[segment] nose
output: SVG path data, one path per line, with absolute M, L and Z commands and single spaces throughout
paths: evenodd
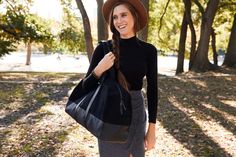
M 119 16 L 117 19 L 117 23 L 121 23 L 122 22 L 122 18 Z

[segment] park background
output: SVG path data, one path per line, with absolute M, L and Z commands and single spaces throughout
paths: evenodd
M 110 34 L 100 12 L 103 0 L 52 0 L 48 1 L 42 0 L 0 0 L 0 118 L 0 156 L 74 156 L 87 157 L 98 156 L 96 139 L 69 117 L 64 111 L 65 105 L 70 91 L 85 74 L 93 51 L 99 40 L 110 38 Z M 163 156 L 184 157 L 198 156 L 211 157 L 215 156 L 226 157 L 236 156 L 236 116 L 235 80 L 236 50 L 236 22 L 235 18 L 236 0 L 185 0 L 181 1 L 159 0 L 143 0 L 144 5 L 149 9 L 149 26 L 137 35 L 142 39 L 149 42 L 156 46 L 158 50 L 158 91 L 157 144 L 154 150 L 146 154 L 150 157 Z M 146 85 L 145 79 L 143 91 L 144 95 Z

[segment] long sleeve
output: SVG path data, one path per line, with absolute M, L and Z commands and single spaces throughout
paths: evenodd
M 83 84 L 82 86 L 84 90 L 88 90 L 94 87 L 98 84 L 99 79 L 96 78 L 92 73 L 92 72 L 94 69 L 98 64 L 103 57 L 104 56 L 103 47 L 100 43 L 95 49 L 93 53 L 89 68 L 88 69 L 88 70 L 84 79 L 83 80 Z
M 156 123 L 157 105 L 157 52 L 156 47 L 151 44 L 142 41 L 135 37 L 131 37 L 133 38 L 125 39 L 121 39 L 120 42 L 120 68 L 129 84 L 130 90 L 141 90 L 143 86 L 143 80 L 146 75 L 147 83 L 147 102 L 148 108 L 149 122 L 154 123 Z
M 158 95 L 157 90 L 157 51 L 155 47 L 153 46 L 152 45 L 150 52 L 149 50 L 150 54 L 148 54 L 148 61 L 146 79 L 147 77 L 147 92 L 148 108 L 149 118 L 149 122 L 154 123 L 156 123 L 157 111 L 157 99 Z

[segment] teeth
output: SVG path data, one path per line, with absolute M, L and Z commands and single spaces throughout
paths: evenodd
M 121 25 L 123 26 L 119 26 L 119 29 L 122 29 L 126 27 L 125 25 Z

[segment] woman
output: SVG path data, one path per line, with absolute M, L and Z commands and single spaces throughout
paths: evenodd
M 129 91 L 131 95 L 132 109 L 133 114 L 128 141 L 122 144 L 118 143 L 111 143 L 98 140 L 99 152 L 101 157 L 144 157 L 145 151 L 147 151 L 154 148 L 155 144 L 155 128 L 157 108 L 157 50 L 153 45 L 143 42 L 136 37 L 137 32 L 146 26 L 147 22 L 147 13 L 140 0 L 107 0 L 103 6 L 103 14 L 106 21 L 110 26 L 112 33 L 112 47 L 113 51 L 105 55 L 104 54 L 102 45 L 98 45 L 93 54 L 92 60 L 86 76 L 83 81 L 83 86 L 92 86 L 96 84 L 103 73 L 109 69 L 114 65 L 117 71 L 118 82 Z M 148 113 L 148 127 L 146 132 L 146 114 L 144 106 L 144 100 L 141 91 L 143 84 L 143 79 L 145 76 L 147 80 L 147 91 Z

